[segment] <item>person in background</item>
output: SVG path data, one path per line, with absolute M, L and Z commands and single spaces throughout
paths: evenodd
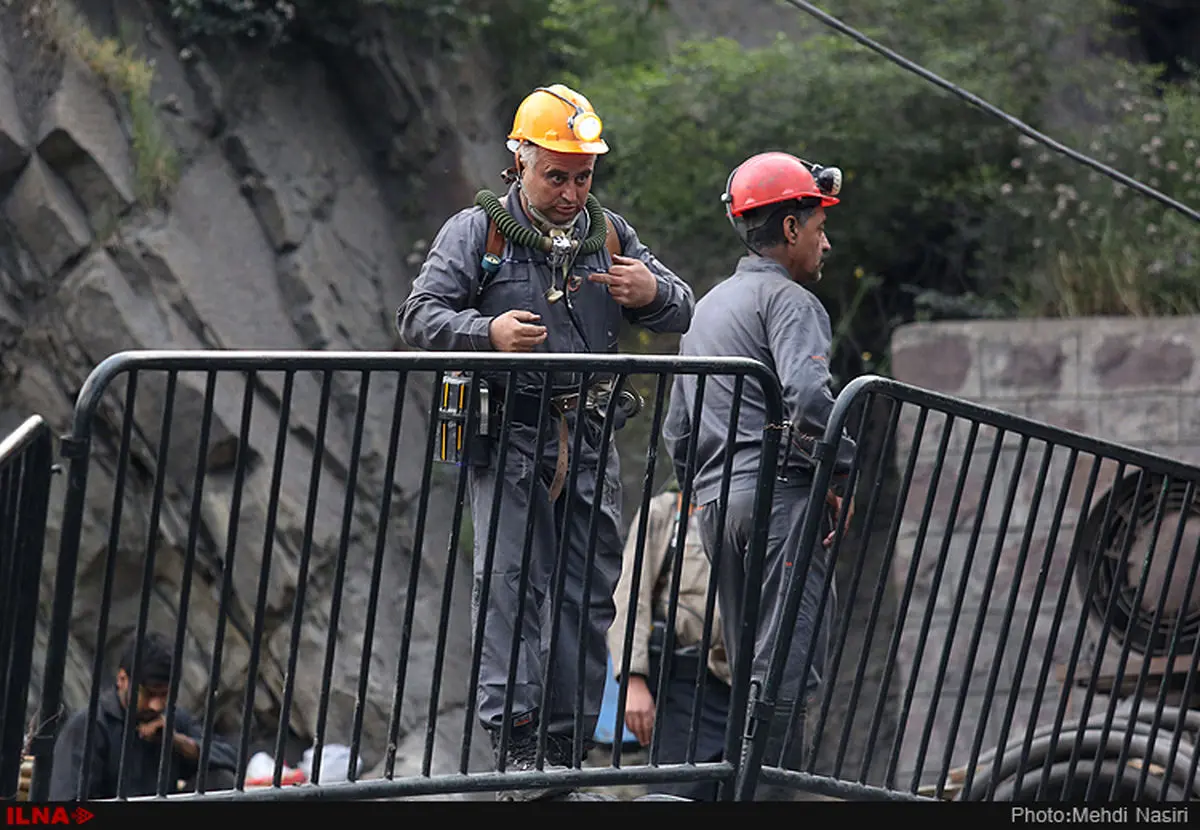
M 49 791 L 50 801 L 76 801 L 78 781 L 86 760 L 91 773 L 82 801 L 117 798 L 125 716 L 132 702 L 135 723 L 133 740 L 125 759 L 126 796 L 133 797 L 157 794 L 162 741 L 169 740 L 172 745 L 168 792 L 173 791 L 177 780 L 193 778 L 198 772 L 204 725 L 183 708 L 175 708 L 174 733 L 165 736 L 167 700 L 173 661 L 172 643 L 159 633 L 146 633 L 138 662 L 139 678 L 132 678 L 136 640 L 132 636 L 120 659 L 113 686 L 101 693 L 95 721 L 91 724 L 92 739 L 87 760 L 83 755 L 88 726 L 86 708 L 72 714 L 56 739 Z M 236 777 L 237 757 L 233 747 L 215 735 L 210 738 L 207 790 L 233 789 Z
M 620 684 L 626 651 L 625 642 L 628 618 L 633 615 L 633 634 L 629 656 L 629 678 L 624 722 L 642 746 L 649 746 L 656 724 L 660 742 L 658 760 L 662 764 L 685 763 L 696 702 L 697 677 L 703 674 L 701 708 L 694 761 L 700 763 L 722 760 L 730 699 L 731 678 L 719 613 L 714 602 L 707 660 L 700 654 L 711 570 L 698 522 L 699 510 L 683 508 L 682 495 L 672 484 L 650 500 L 637 596 L 630 597 L 636 567 L 637 541 L 641 510 L 634 516 L 624 549 L 621 577 L 616 590 L 616 618 L 608 634 L 616 681 Z M 680 523 L 685 512 L 689 518 L 683 549 L 670 671 L 661 690 L 656 693 L 662 659 Z M 717 785 L 711 782 L 655 785 L 652 790 L 700 801 L 716 801 Z

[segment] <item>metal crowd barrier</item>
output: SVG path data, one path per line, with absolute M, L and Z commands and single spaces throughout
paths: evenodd
M 97 366 L 81 389 L 61 453 L 68 462 L 51 624 L 41 689 L 41 711 L 75 710 L 95 723 L 101 696 L 112 683 L 117 635 L 142 639 L 153 629 L 175 636 L 166 730 L 174 729 L 177 706 L 190 706 L 200 726 L 201 764 L 182 792 L 161 752 L 156 797 L 217 800 L 366 799 L 444 796 L 559 784 L 591 788 L 703 781 L 722 785 L 723 798 L 732 798 L 742 740 L 750 649 L 735 667 L 724 761 L 695 763 L 694 743 L 684 763 L 659 763 L 657 733 L 645 761 L 626 762 L 622 742 L 614 742 L 609 759 L 564 770 L 496 772 L 474 713 L 482 620 L 471 616 L 470 436 L 477 433 L 480 378 L 504 381 L 505 412 L 497 453 L 511 456 L 509 416 L 516 373 L 561 383 L 578 392 L 574 417 L 584 417 L 587 383 L 601 375 L 613 378 L 616 390 L 641 388 L 646 401 L 639 431 L 615 431 L 616 406 L 593 418 L 603 459 L 624 439 L 620 463 L 640 475 L 642 515 L 671 466 L 658 451 L 670 380 L 679 373 L 763 387 L 772 424 L 783 418 L 779 386 L 764 366 L 751 360 L 634 356 L 208 351 L 118 353 Z M 601 475 L 591 505 L 571 498 L 583 430 L 576 430 L 562 508 L 587 518 L 585 584 L 597 553 L 596 514 L 616 483 Z M 215 734 L 238 752 L 235 789 L 215 789 L 209 771 Z M 284 781 L 297 734 L 313 744 L 311 775 L 305 784 Z M 766 429 L 759 504 L 766 508 L 774 482 L 779 430 Z M 334 742 L 349 748 L 345 780 L 326 784 L 321 772 L 323 749 Z M 243 780 L 255 745 L 274 757 L 274 771 L 266 786 L 246 787 Z M 40 754 L 34 776 L 34 800 L 47 797 L 52 756 Z M 753 585 L 766 539 L 763 521 L 745 562 Z M 551 610 L 558 612 L 567 546 L 558 551 Z M 94 626 L 76 631 L 71 620 L 83 603 L 95 611 Z M 126 758 L 135 740 L 133 718 L 124 717 L 121 751 Z M 704 648 L 711 642 L 715 580 L 708 601 Z M 88 798 L 90 772 L 83 768 L 74 794 Z M 90 662 L 90 677 L 72 679 L 67 666 Z M 583 629 L 558 625 L 552 637 L 584 637 Z M 677 559 L 672 572 L 672 617 L 681 578 Z M 437 464 L 449 447 L 462 453 L 459 464 Z M 117 797 L 131 799 L 125 763 Z M 541 411 L 548 421 L 552 383 L 546 382 Z M 642 561 L 645 526 L 632 528 Z M 585 740 L 576 706 L 575 749 Z M 40 733 L 48 746 L 61 720 Z M 542 726 L 538 756 L 544 761 L 547 737 Z M 203 678 L 182 667 L 207 665 Z M 622 681 L 618 717 L 628 689 Z M 488 516 L 493 530 L 502 506 Z M 743 627 L 746 646 L 754 628 Z
M 834 481 L 834 446 L 844 427 L 882 431 L 880 439 L 860 442 L 845 486 L 855 502 L 854 534 L 838 534 L 829 550 L 822 548 L 819 509 L 806 513 L 798 561 L 803 563 L 789 591 L 786 618 L 795 621 L 805 572 L 816 556 L 835 562 L 820 588 L 821 604 L 834 603 L 837 621 L 820 688 L 804 713 L 813 745 L 801 770 L 762 762 L 763 741 L 752 742 L 738 797 L 749 797 L 762 782 L 836 798 L 983 801 L 1186 801 L 1195 799 L 1199 718 L 1195 686 L 1200 657 L 1200 597 L 1195 586 L 1200 557 L 1200 468 L 879 377 L 861 377 L 840 393 L 819 451 L 813 491 L 824 492 Z M 792 630 L 789 623 L 777 645 L 760 703 L 774 705 Z M 887 492 L 877 467 L 880 459 L 895 460 L 898 492 Z
M 767 757 L 762 714 L 775 708 L 792 628 L 787 623 L 762 686 L 749 682 L 759 592 L 745 593 L 722 761 L 696 761 L 694 735 L 683 762 L 661 762 L 659 729 L 644 755 L 618 741 L 584 763 L 586 732 L 576 700 L 571 769 L 498 773 L 475 715 L 482 617 L 471 615 L 470 457 L 477 421 L 482 377 L 506 391 L 497 453 L 511 456 L 512 379 L 518 372 L 575 385 L 580 394 L 600 374 L 647 398 L 638 429 L 617 431 L 615 406 L 592 417 L 600 458 L 619 450 L 626 481 L 639 479 L 641 516 L 671 465 L 658 457 L 669 381 L 674 375 L 765 388 L 772 425 L 784 419 L 778 385 L 755 361 L 665 357 L 293 352 L 137 352 L 115 355 L 96 368 L 81 391 L 61 452 L 68 461 L 55 587 L 39 712 L 77 711 L 93 722 L 111 674 L 114 638 L 162 629 L 176 638 L 167 717 L 181 704 L 194 709 L 205 763 L 217 734 L 237 750 L 236 785 L 213 786 L 206 765 L 181 789 L 160 758 L 156 797 L 216 800 L 435 798 L 558 785 L 597 790 L 701 781 L 719 785 L 720 799 L 753 799 L 764 784 L 806 798 L 910 800 L 1185 801 L 1197 791 L 1195 680 L 1200 659 L 1196 467 L 885 379 L 860 377 L 840 395 L 817 457 L 812 491 L 822 494 L 834 481 L 833 448 L 844 427 L 860 440 L 845 484 L 856 512 L 842 515 L 830 549 L 822 547 L 823 499 L 806 513 L 784 620 L 795 620 L 810 564 L 823 558 L 820 604 L 833 612 L 832 645 L 805 710 L 790 713 L 809 750 L 795 770 Z M 783 429 L 764 429 L 746 583 L 759 585 Z M 581 448 L 576 430 L 561 511 L 582 511 L 582 580 L 591 580 L 598 551 L 597 516 L 617 495 L 604 474 L 590 504 L 571 499 Z M 33 800 L 45 800 L 57 719 L 44 720 L 35 738 Z M 243 783 L 254 747 L 274 756 L 273 773 L 263 787 Z M 284 780 L 299 741 L 312 744 L 311 777 L 299 785 Z M 349 749 L 344 781 L 321 774 L 323 748 L 336 742 Z M 546 610 L 556 616 L 563 598 L 565 543 L 558 551 Z M 39 548 L 45 492 L 29 487 L 35 508 L 19 516 Z M 43 454 L 29 469 L 50 470 L 45 427 L 24 435 Z M 11 705 L 5 705 L 5 783 L 13 775 Z M 708 587 L 703 652 L 711 645 L 716 579 Z M 620 735 L 628 686 L 621 682 L 611 734 Z M 538 426 L 547 426 L 554 383 L 544 383 Z M 72 617 L 84 607 L 95 610 L 94 627 L 72 628 Z M 681 562 L 672 567 L 670 613 L 676 613 Z M 645 521 L 627 529 L 643 561 Z M 585 627 L 557 625 L 550 636 L 581 638 Z M 127 717 L 122 734 L 124 753 L 136 739 Z M 7 703 L 23 681 L 13 673 L 5 689 Z M 683 548 L 688 522 L 679 521 L 675 548 Z M 544 763 L 549 735 L 541 728 L 538 755 Z M 578 394 L 573 417 L 583 417 L 586 395 Z M 493 505 L 487 518 L 493 529 L 504 508 Z M 709 551 L 716 572 L 726 552 Z M 84 771 L 76 795 L 90 792 Z M 680 481 L 686 505 L 693 482 Z
M 0 673 L 0 799 L 13 799 L 23 794 L 22 768 L 29 749 L 28 696 L 34 645 L 32 633 L 36 620 L 42 564 L 42 551 L 53 466 L 52 436 L 45 420 L 33 415 L 0 443 Z

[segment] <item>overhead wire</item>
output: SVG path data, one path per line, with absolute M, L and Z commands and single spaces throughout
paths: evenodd
M 1069 147 L 1042 133 L 976 95 L 948 81 L 872 39 L 805 0 L 784 0 L 791 5 L 927 81 L 961 98 L 970 104 L 998 118 L 1025 135 L 1074 161 L 1090 168 L 1200 223 L 1200 212 L 1141 182 L 1099 161 Z

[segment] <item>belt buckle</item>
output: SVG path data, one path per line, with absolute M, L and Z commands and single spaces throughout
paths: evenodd
M 570 393 L 557 396 L 551 398 L 551 405 L 558 409 L 561 413 L 565 413 L 568 409 L 573 407 L 577 404 L 579 397 L 578 393 Z

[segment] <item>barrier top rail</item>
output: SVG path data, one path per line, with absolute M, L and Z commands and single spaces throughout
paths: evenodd
M 768 414 L 782 413 L 782 395 L 773 373 L 760 360 L 732 357 L 694 357 L 671 355 L 596 354 L 522 354 L 465 352 L 341 351 L 240 349 L 234 350 L 132 350 L 115 353 L 99 363 L 85 379 L 77 399 L 70 436 L 75 442 L 89 438 L 91 418 L 110 382 L 121 373 L 143 370 L 180 371 L 397 371 L 479 370 L 484 371 L 594 371 L 627 374 L 671 373 L 738 374 L 755 378 L 762 385 Z
M 11 458 L 18 455 L 28 446 L 38 439 L 40 433 L 49 427 L 43 416 L 35 415 L 28 418 L 15 430 L 0 441 L 0 465 L 4 464 Z
M 834 403 L 823 440 L 834 448 L 853 408 L 865 395 L 880 394 L 938 412 L 1078 451 L 1084 454 L 1111 457 L 1118 453 L 1127 463 L 1149 468 L 1176 477 L 1194 480 L 1197 476 L 1197 466 L 1152 452 L 1045 423 L 992 407 L 924 389 L 892 379 L 874 375 L 863 375 L 848 383 Z

